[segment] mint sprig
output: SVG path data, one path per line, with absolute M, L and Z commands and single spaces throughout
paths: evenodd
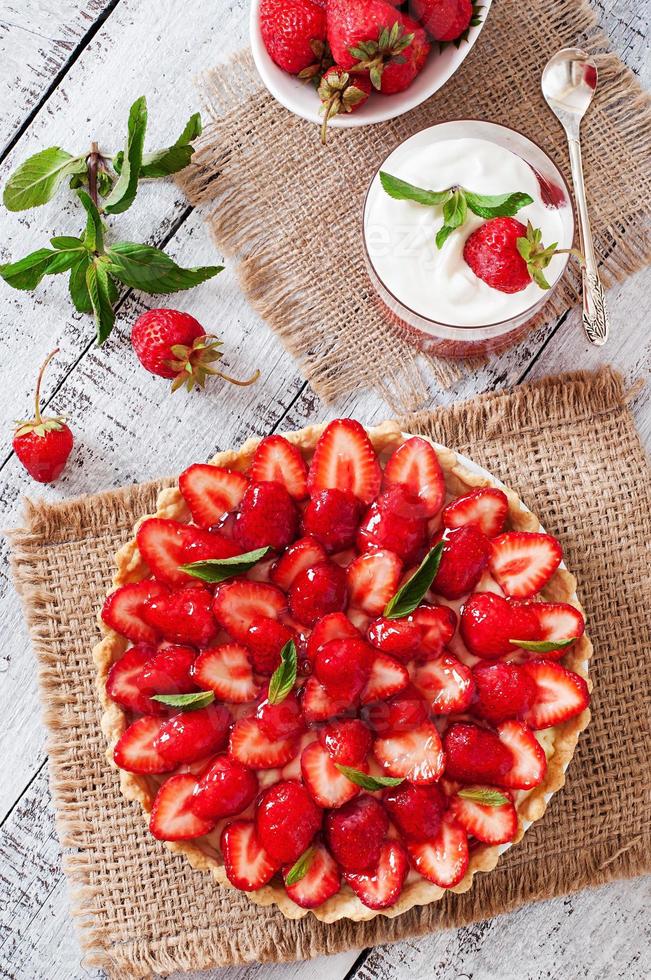
M 187 711 L 194 710 L 198 710 L 211 704 L 215 699 L 214 691 L 202 691 L 188 694 L 170 695 L 155 695 L 150 699 L 170 707 L 176 707 Z
M 294 641 L 290 639 L 281 650 L 281 663 L 272 676 L 269 683 L 267 699 L 270 704 L 278 704 L 285 700 L 295 686 L 297 674 L 297 653 Z
M 428 553 L 416 571 L 395 594 L 387 604 L 384 611 L 383 616 L 389 619 L 399 619 L 411 614 L 420 604 L 430 588 L 439 568 L 444 546 L 443 541 L 439 541 Z
M 52 249 L 39 249 L 16 262 L 0 265 L 0 275 L 12 288 L 34 290 L 45 276 L 70 271 L 69 291 L 76 310 L 81 313 L 92 313 L 95 317 L 98 344 L 102 344 L 110 334 L 115 321 L 115 305 L 119 296 L 119 284 L 151 294 L 168 294 L 196 286 L 222 272 L 223 266 L 182 268 L 161 250 L 150 245 L 122 241 L 105 246 L 105 216 L 123 213 L 134 203 L 140 179 L 163 177 L 181 170 L 188 165 L 194 152 L 193 142 L 201 133 L 201 119 L 198 113 L 192 114 L 174 145 L 147 154 L 143 153 L 147 123 L 147 103 L 143 95 L 131 105 L 124 149 L 111 156 L 100 151 L 95 142 L 88 151 L 75 155 L 57 146 L 40 151 L 21 164 L 8 180 L 3 193 L 4 205 L 13 212 L 40 206 L 51 200 L 67 178 L 86 212 L 86 228 L 80 236 L 55 236 L 51 239 Z
M 404 778 L 400 777 L 381 776 L 374 776 L 356 769 L 339 763 L 335 763 L 335 767 L 349 780 L 358 786 L 369 791 L 376 791 L 384 788 L 397 786 L 404 782 Z
M 498 217 L 513 216 L 523 207 L 533 203 L 533 198 L 522 191 L 499 195 L 480 195 L 456 185 L 438 192 L 419 187 L 382 171 L 379 175 L 382 186 L 387 194 L 397 200 L 406 200 L 432 207 L 441 207 L 444 223 L 438 231 L 436 237 L 436 246 L 440 250 L 451 234 L 465 223 L 469 211 L 486 219 Z
M 210 583 L 220 583 L 238 575 L 243 574 L 252 568 L 272 550 L 268 546 L 232 557 L 220 559 L 209 559 L 179 566 L 180 570 L 202 581 Z

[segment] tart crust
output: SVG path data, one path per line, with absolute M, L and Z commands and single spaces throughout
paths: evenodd
M 451 889 L 444 889 L 420 877 L 409 876 L 398 902 L 390 908 L 378 911 L 367 908 L 344 882 L 340 892 L 315 910 L 302 909 L 290 899 L 282 885 L 273 882 L 247 895 L 252 901 L 262 906 L 276 905 L 287 918 L 298 919 L 310 913 L 323 922 L 333 922 L 342 918 L 361 921 L 380 915 L 394 917 L 409 910 L 441 899 L 448 890 L 461 894 L 470 889 L 475 873 L 491 871 L 508 845 L 493 846 L 482 844 L 471 852 L 469 866 L 463 879 Z M 517 793 L 518 830 L 513 844 L 517 843 L 531 824 L 542 817 L 552 794 L 564 785 L 566 769 L 573 755 L 580 733 L 589 723 L 591 710 L 585 709 L 581 714 L 562 724 L 538 733 L 549 762 L 545 778 L 533 791 Z M 498 481 L 470 470 L 456 453 L 429 440 L 436 449 L 449 492 L 457 496 L 482 486 L 497 486 L 505 491 L 509 501 L 508 529 L 537 532 L 543 530 L 538 520 L 521 502 L 517 495 Z M 106 626 L 98 616 L 104 637 L 93 649 L 98 694 L 104 710 L 101 725 L 107 741 L 107 758 L 114 769 L 113 752 L 115 745 L 129 723 L 127 713 L 106 695 L 106 682 L 109 670 L 129 645 L 127 640 Z M 144 515 L 134 526 L 134 537 L 116 553 L 117 570 L 114 579 L 114 588 L 145 578 L 150 573 L 137 548 L 135 533 L 142 522 L 150 516 L 189 521 L 190 515 L 178 487 L 160 491 L 155 515 Z M 185 855 L 193 868 L 212 874 L 221 885 L 233 887 L 226 876 L 221 853 L 204 837 L 196 841 L 164 843 L 170 851 Z M 153 779 L 119 770 L 121 791 L 126 798 L 140 803 L 147 823 L 158 786 Z M 569 603 L 583 612 L 576 595 L 576 579 L 561 566 L 540 594 L 548 601 Z M 378 456 L 385 458 L 410 436 L 402 432 L 394 421 L 366 429 Z M 231 450 L 219 453 L 210 461 L 214 464 L 240 471 L 247 471 L 260 439 L 247 440 L 239 451 Z M 563 659 L 565 666 L 586 678 L 589 689 L 588 668 L 593 648 L 585 633 L 569 650 Z M 318 439 L 326 427 L 326 423 L 284 434 L 309 460 Z

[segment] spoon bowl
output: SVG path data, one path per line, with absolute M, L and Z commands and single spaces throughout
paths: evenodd
M 568 48 L 558 52 L 547 62 L 542 77 L 542 90 L 544 98 L 554 113 L 566 128 L 570 124 L 577 129 L 591 102 L 597 85 L 598 76 L 595 62 L 587 53 L 577 48 Z

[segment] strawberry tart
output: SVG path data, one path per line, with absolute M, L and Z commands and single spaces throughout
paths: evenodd
M 134 539 L 118 552 L 115 585 L 100 613 L 103 638 L 94 651 L 109 759 L 119 770 L 122 793 L 142 806 L 151 834 L 223 884 L 245 891 L 260 905 L 274 905 L 294 919 L 312 913 L 323 921 L 391 916 L 470 888 L 475 872 L 491 872 L 504 849 L 519 841 L 562 784 L 580 732 L 589 721 L 587 669 L 591 651 L 572 575 L 563 567 L 561 546 L 512 492 L 463 456 L 388 423 L 368 430 L 351 419 L 257 440 L 185 470 L 175 488 L 161 492 L 156 514 L 139 520 Z

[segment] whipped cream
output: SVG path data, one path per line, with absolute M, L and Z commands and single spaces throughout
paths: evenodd
M 458 326 L 479 326 L 497 323 L 522 313 L 543 297 L 544 293 L 534 282 L 518 293 L 506 294 L 490 287 L 474 274 L 463 258 L 464 241 L 486 220 L 469 212 L 462 227 L 454 231 L 440 250 L 436 248 L 435 237 L 443 222 L 441 205 L 432 207 L 388 197 L 376 175 L 369 191 L 364 216 L 364 235 L 370 261 L 379 279 L 402 304 L 418 314 L 442 324 Z M 381 169 L 389 174 L 428 190 L 439 191 L 457 185 L 477 194 L 488 195 L 523 192 L 533 197 L 533 203 L 520 209 L 515 217 L 525 225 L 529 219 L 533 226 L 542 230 L 542 241 L 547 246 L 559 241 L 563 248 L 563 226 L 558 210 L 543 203 L 539 180 L 529 165 L 514 153 L 487 140 L 471 138 L 436 141 L 435 127 L 411 138 L 390 155 Z M 554 256 L 545 273 L 552 286 L 564 270 L 567 256 Z

